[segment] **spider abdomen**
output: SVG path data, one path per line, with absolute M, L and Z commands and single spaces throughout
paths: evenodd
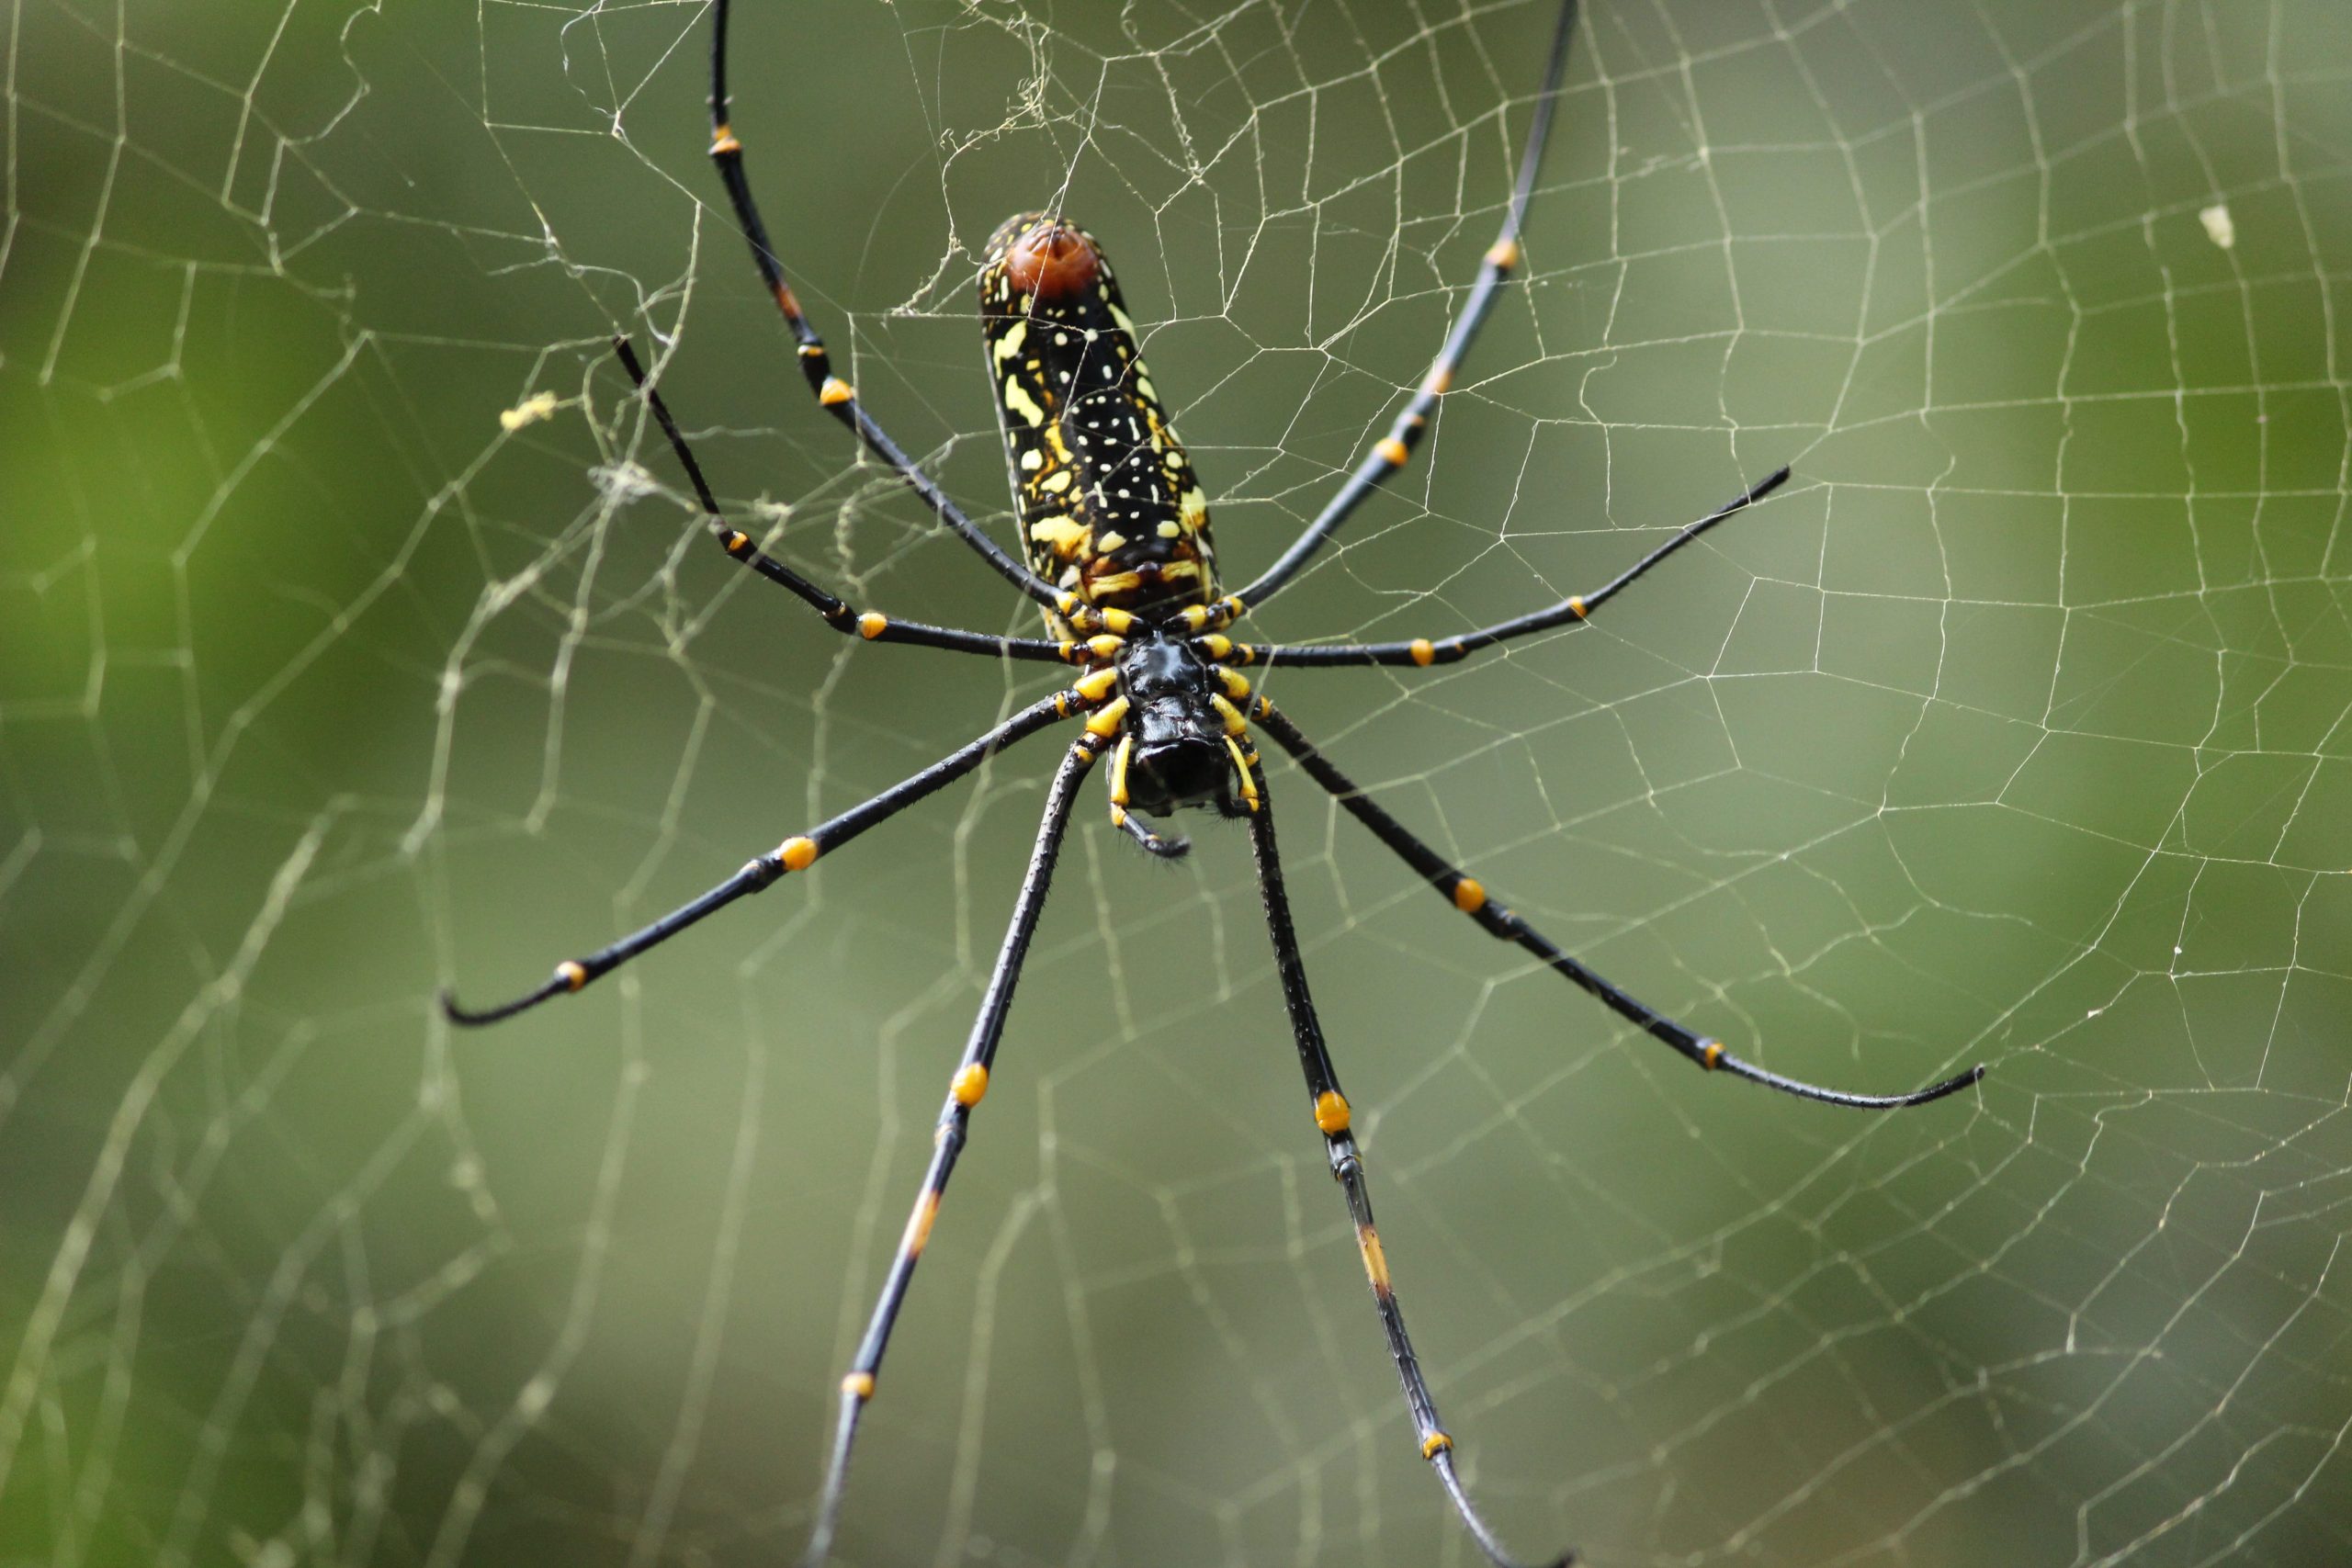
M 1218 590 L 1204 495 L 1142 361 L 1116 283 L 1098 243 L 1081 230 L 1045 215 L 1024 213 L 1001 225 L 989 243 L 978 281 L 983 329 L 1024 551 L 1038 575 L 1092 606 L 1143 612 L 1211 602 Z

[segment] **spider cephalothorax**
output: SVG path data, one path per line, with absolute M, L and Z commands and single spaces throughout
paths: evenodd
M 1257 804 L 1244 713 L 1237 704 L 1250 696 L 1247 680 L 1204 659 L 1189 641 L 1154 627 L 1130 637 L 1115 657 L 1120 693 L 1127 706 L 1121 738 L 1114 756 L 1111 786 L 1114 821 L 1128 809 L 1160 815 L 1181 808 L 1214 807 L 1222 816 L 1238 818 Z
M 485 1010 L 442 1000 L 456 1023 L 492 1023 L 587 984 L 742 897 L 761 892 L 978 768 L 995 753 L 1067 720 L 1084 722 L 1054 774 L 1028 870 L 947 1097 L 913 1212 L 842 1390 L 834 1442 L 805 1562 L 823 1562 L 840 1516 L 852 1448 L 898 1316 L 989 1076 L 1082 779 L 1107 754 L 1113 821 L 1155 855 L 1181 855 L 1187 841 L 1156 833 L 1141 816 L 1199 807 L 1247 821 L 1276 967 L 1313 1121 L 1343 1197 L 1419 1450 L 1486 1556 L 1510 1562 L 1467 1495 L 1406 1327 L 1373 1217 L 1363 1158 L 1317 1016 L 1285 893 L 1263 770 L 1250 738 L 1253 726 L 1449 904 L 1697 1066 L 1803 1097 L 1871 1110 L 1924 1103 L 1976 1082 L 1981 1066 L 1907 1095 L 1867 1096 L 1818 1088 L 1767 1071 L 1625 992 L 1555 945 L 1359 788 L 1238 671 L 1251 665 L 1430 667 L 1535 633 L 1575 626 L 1666 558 L 1786 481 L 1785 467 L 1682 529 L 1594 592 L 1467 632 L 1388 642 L 1251 646 L 1224 635 L 1231 624 L 1283 589 L 1357 507 L 1409 460 L 1519 254 L 1519 235 L 1574 30 L 1574 0 L 1564 0 L 1506 218 L 1441 352 L 1389 427 L 1298 538 L 1238 594 L 1220 590 L 1204 495 L 1141 362 L 1136 334 L 1100 244 L 1056 215 L 1023 214 L 995 231 L 978 274 L 981 319 L 1027 564 L 999 546 L 891 439 L 840 376 L 786 281 L 745 178 L 725 79 L 729 0 L 715 0 L 711 151 L 761 276 L 783 314 L 810 390 L 959 538 L 1046 615 L 1052 638 L 1004 637 L 861 612 L 775 558 L 727 520 L 688 446 L 625 337 L 616 350 L 688 477 L 710 533 L 731 558 L 798 597 L 843 635 L 994 658 L 1081 667 L 1078 677 L 899 784 L 759 855 L 692 902 L 601 950 L 565 962 L 536 990 Z

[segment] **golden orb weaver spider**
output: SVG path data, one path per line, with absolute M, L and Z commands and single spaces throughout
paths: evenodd
M 713 536 L 730 558 L 795 594 L 842 633 L 993 657 L 1077 665 L 1084 674 L 919 773 L 759 857 L 699 897 L 600 951 L 561 963 L 543 986 L 501 1006 L 471 1010 L 443 992 L 445 1014 L 461 1026 L 494 1023 L 587 984 L 741 897 L 759 892 L 970 773 L 994 753 L 1067 719 L 1084 726 L 1053 776 L 1025 877 L 941 1115 L 933 1156 L 898 1250 L 841 1391 L 839 1422 L 804 1565 L 824 1562 L 839 1523 L 852 1450 L 897 1319 L 989 1076 L 1082 777 L 1107 753 L 1112 820 L 1152 855 L 1174 859 L 1191 846 L 1143 819 L 1186 807 L 1247 821 L 1273 954 L 1316 1125 L 1344 1200 L 1421 1453 L 1483 1553 L 1500 1568 L 1514 1564 L 1468 1496 L 1406 1327 L 1376 1230 L 1350 1111 L 1314 1010 L 1287 900 L 1253 724 L 1458 911 L 1527 953 L 1692 1063 L 1804 1098 L 1871 1110 L 1925 1104 L 1977 1082 L 1983 1066 L 1908 1094 L 1872 1097 L 1821 1088 L 1766 1071 L 1633 998 L 1558 948 L 1365 795 L 1238 673 L 1250 665 L 1430 667 L 1530 634 L 1577 624 L 1678 550 L 1781 485 L 1784 467 L 1684 529 L 1592 592 L 1463 634 L 1396 642 L 1303 646 L 1243 644 L 1226 631 L 1277 592 L 1372 492 L 1407 463 L 1520 254 L 1520 236 L 1575 31 L 1576 0 L 1563 0 L 1506 217 L 1441 351 L 1417 390 L 1323 510 L 1272 565 L 1237 594 L 1221 592 L 1204 493 L 1150 382 L 1110 265 L 1093 237 L 1049 212 L 1017 215 L 992 235 L 979 276 L 979 309 L 1027 562 L 1013 558 L 976 525 L 883 430 L 840 376 L 790 288 L 750 190 L 725 84 L 729 0 L 714 0 L 711 153 L 757 267 L 789 328 L 812 392 L 962 540 L 1045 613 L 1053 638 L 1000 637 L 862 613 L 776 559 L 728 522 L 686 441 L 625 337 L 613 346 L 689 479 Z

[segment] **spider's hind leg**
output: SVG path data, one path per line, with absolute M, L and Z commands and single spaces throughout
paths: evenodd
M 1453 1464 L 1453 1439 L 1444 1428 L 1406 1326 L 1374 1219 L 1362 1156 L 1351 1132 L 1351 1114 L 1323 1038 L 1309 991 L 1286 897 L 1261 771 L 1253 755 L 1249 764 L 1257 808 L 1248 814 L 1265 916 L 1317 1128 L 1323 1134 L 1333 1176 L 1341 1185 L 1362 1258 L 1414 1427 L 1415 1439 L 1466 1528 L 1495 1568 L 1517 1568 L 1517 1561 L 1505 1554 L 1498 1536 L 1473 1505 Z M 1549 1568 L 1567 1568 L 1575 1553 L 1564 1552 L 1545 1561 Z
M 1926 1104 L 1978 1083 L 1986 1070 L 1980 1065 L 1917 1090 L 1890 1095 L 1867 1094 L 1826 1088 L 1773 1073 L 1728 1052 L 1720 1042 L 1702 1035 L 1630 995 L 1564 951 L 1510 909 L 1490 897 L 1483 885 L 1436 853 L 1332 764 L 1285 716 L 1261 698 L 1253 704 L 1251 716 L 1299 764 L 1301 768 L 1435 889 L 1492 935 L 1515 943 L 1610 1009 L 1704 1070 L 1717 1071 L 1800 1098 L 1859 1109 L 1887 1110 Z

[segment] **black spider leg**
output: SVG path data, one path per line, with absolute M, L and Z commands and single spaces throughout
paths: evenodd
M 1695 1064 L 1798 1097 L 1860 1109 L 1892 1109 L 1928 1103 L 1975 1084 L 1986 1071 L 1982 1065 L 1918 1090 L 1889 1096 L 1861 1094 L 1823 1088 L 1765 1070 L 1726 1051 L 1719 1042 L 1702 1035 L 1636 999 L 1562 951 L 1508 908 L 1491 899 L 1484 887 L 1417 838 L 1335 766 L 1282 714 L 1261 697 L 1253 702 L 1250 716 L 1324 789 L 1455 907 L 1494 936 L 1514 942 L 1611 1010 Z
M 687 477 L 703 509 L 710 535 L 729 557 L 769 581 L 783 586 L 816 611 L 836 631 L 875 641 L 898 642 L 1023 660 L 1071 661 L 1082 656 L 1080 644 L 998 636 L 891 619 L 876 611 L 861 612 L 761 550 L 748 535 L 728 524 L 699 465 L 682 433 L 626 336 L 613 338 L 615 353 L 650 408 Z
M 1442 349 L 1418 389 L 1393 423 L 1388 435 L 1372 446 L 1337 494 L 1271 568 L 1232 597 L 1255 609 L 1280 590 L 1372 492 L 1405 466 L 1428 428 L 1430 417 L 1451 385 L 1476 334 L 1521 257 L 1520 236 L 1539 170 L 1574 37 L 1577 0 L 1563 1 L 1510 203 L 1497 240 L 1486 254 L 1471 291 Z
M 987 758 L 1061 719 L 1093 706 L 1108 688 L 1108 681 L 1091 681 L 1082 686 L 1057 694 L 1025 709 L 933 764 L 851 809 L 750 861 L 731 877 L 649 925 L 590 954 L 560 963 L 546 984 L 513 1000 L 484 1010 L 467 1009 L 445 987 L 438 1000 L 450 1021 L 466 1026 L 488 1025 L 516 1015 L 557 995 L 574 991 L 744 896 L 762 892 L 786 874 L 804 870 L 821 854 L 843 844 L 978 768 Z
M 865 411 L 848 382 L 832 373 L 825 343 L 807 318 L 787 281 L 755 203 L 742 165 L 742 144 L 731 128 L 726 76 L 730 0 L 715 0 L 711 63 L 712 155 L 757 268 L 795 338 L 801 368 L 820 403 L 857 434 L 868 449 L 883 460 L 944 525 L 1017 589 L 1046 608 L 1059 611 L 1066 597 L 997 545 L 953 502 Z
M 1516 1568 L 1495 1534 L 1472 1504 L 1454 1467 L 1452 1438 L 1445 1431 L 1407 1331 L 1374 1218 L 1362 1157 L 1350 1130 L 1351 1117 L 1316 1016 L 1288 904 L 1276 846 L 1270 798 L 1256 756 L 1243 759 L 1257 785 L 1258 807 L 1248 816 L 1264 911 L 1316 1123 L 1327 1141 L 1327 1154 L 1334 1175 L 1342 1186 L 1363 1260 L 1423 1457 L 1431 1463 L 1455 1508 L 1484 1552 L 1499 1568 Z M 1553 1568 L 1566 1568 L 1575 1553 L 1566 1551 L 1549 1561 Z
M 1298 646 L 1214 643 L 1215 656 L 1229 662 L 1275 662 L 1302 666 L 1429 665 L 1453 662 L 1510 639 L 1587 620 L 1593 612 L 1668 558 L 1718 525 L 1768 495 L 1789 479 L 1791 471 L 1785 466 L 1715 511 L 1688 525 L 1602 587 L 1589 594 L 1573 596 L 1553 606 L 1440 640 L 1421 638 L 1377 643 Z
M 842 1389 L 838 1426 L 815 1523 L 803 1559 L 804 1568 L 820 1568 L 831 1551 L 845 1492 L 848 1469 L 862 1412 L 874 1395 L 878 1371 L 954 1168 L 967 1140 L 971 1111 L 985 1094 L 1014 990 L 1042 910 L 1080 784 L 1106 746 L 1111 727 L 1099 717 L 1069 750 L 1053 778 L 1037 836 L 1005 936 L 938 1122 L 933 1154 L 899 1248 Z

